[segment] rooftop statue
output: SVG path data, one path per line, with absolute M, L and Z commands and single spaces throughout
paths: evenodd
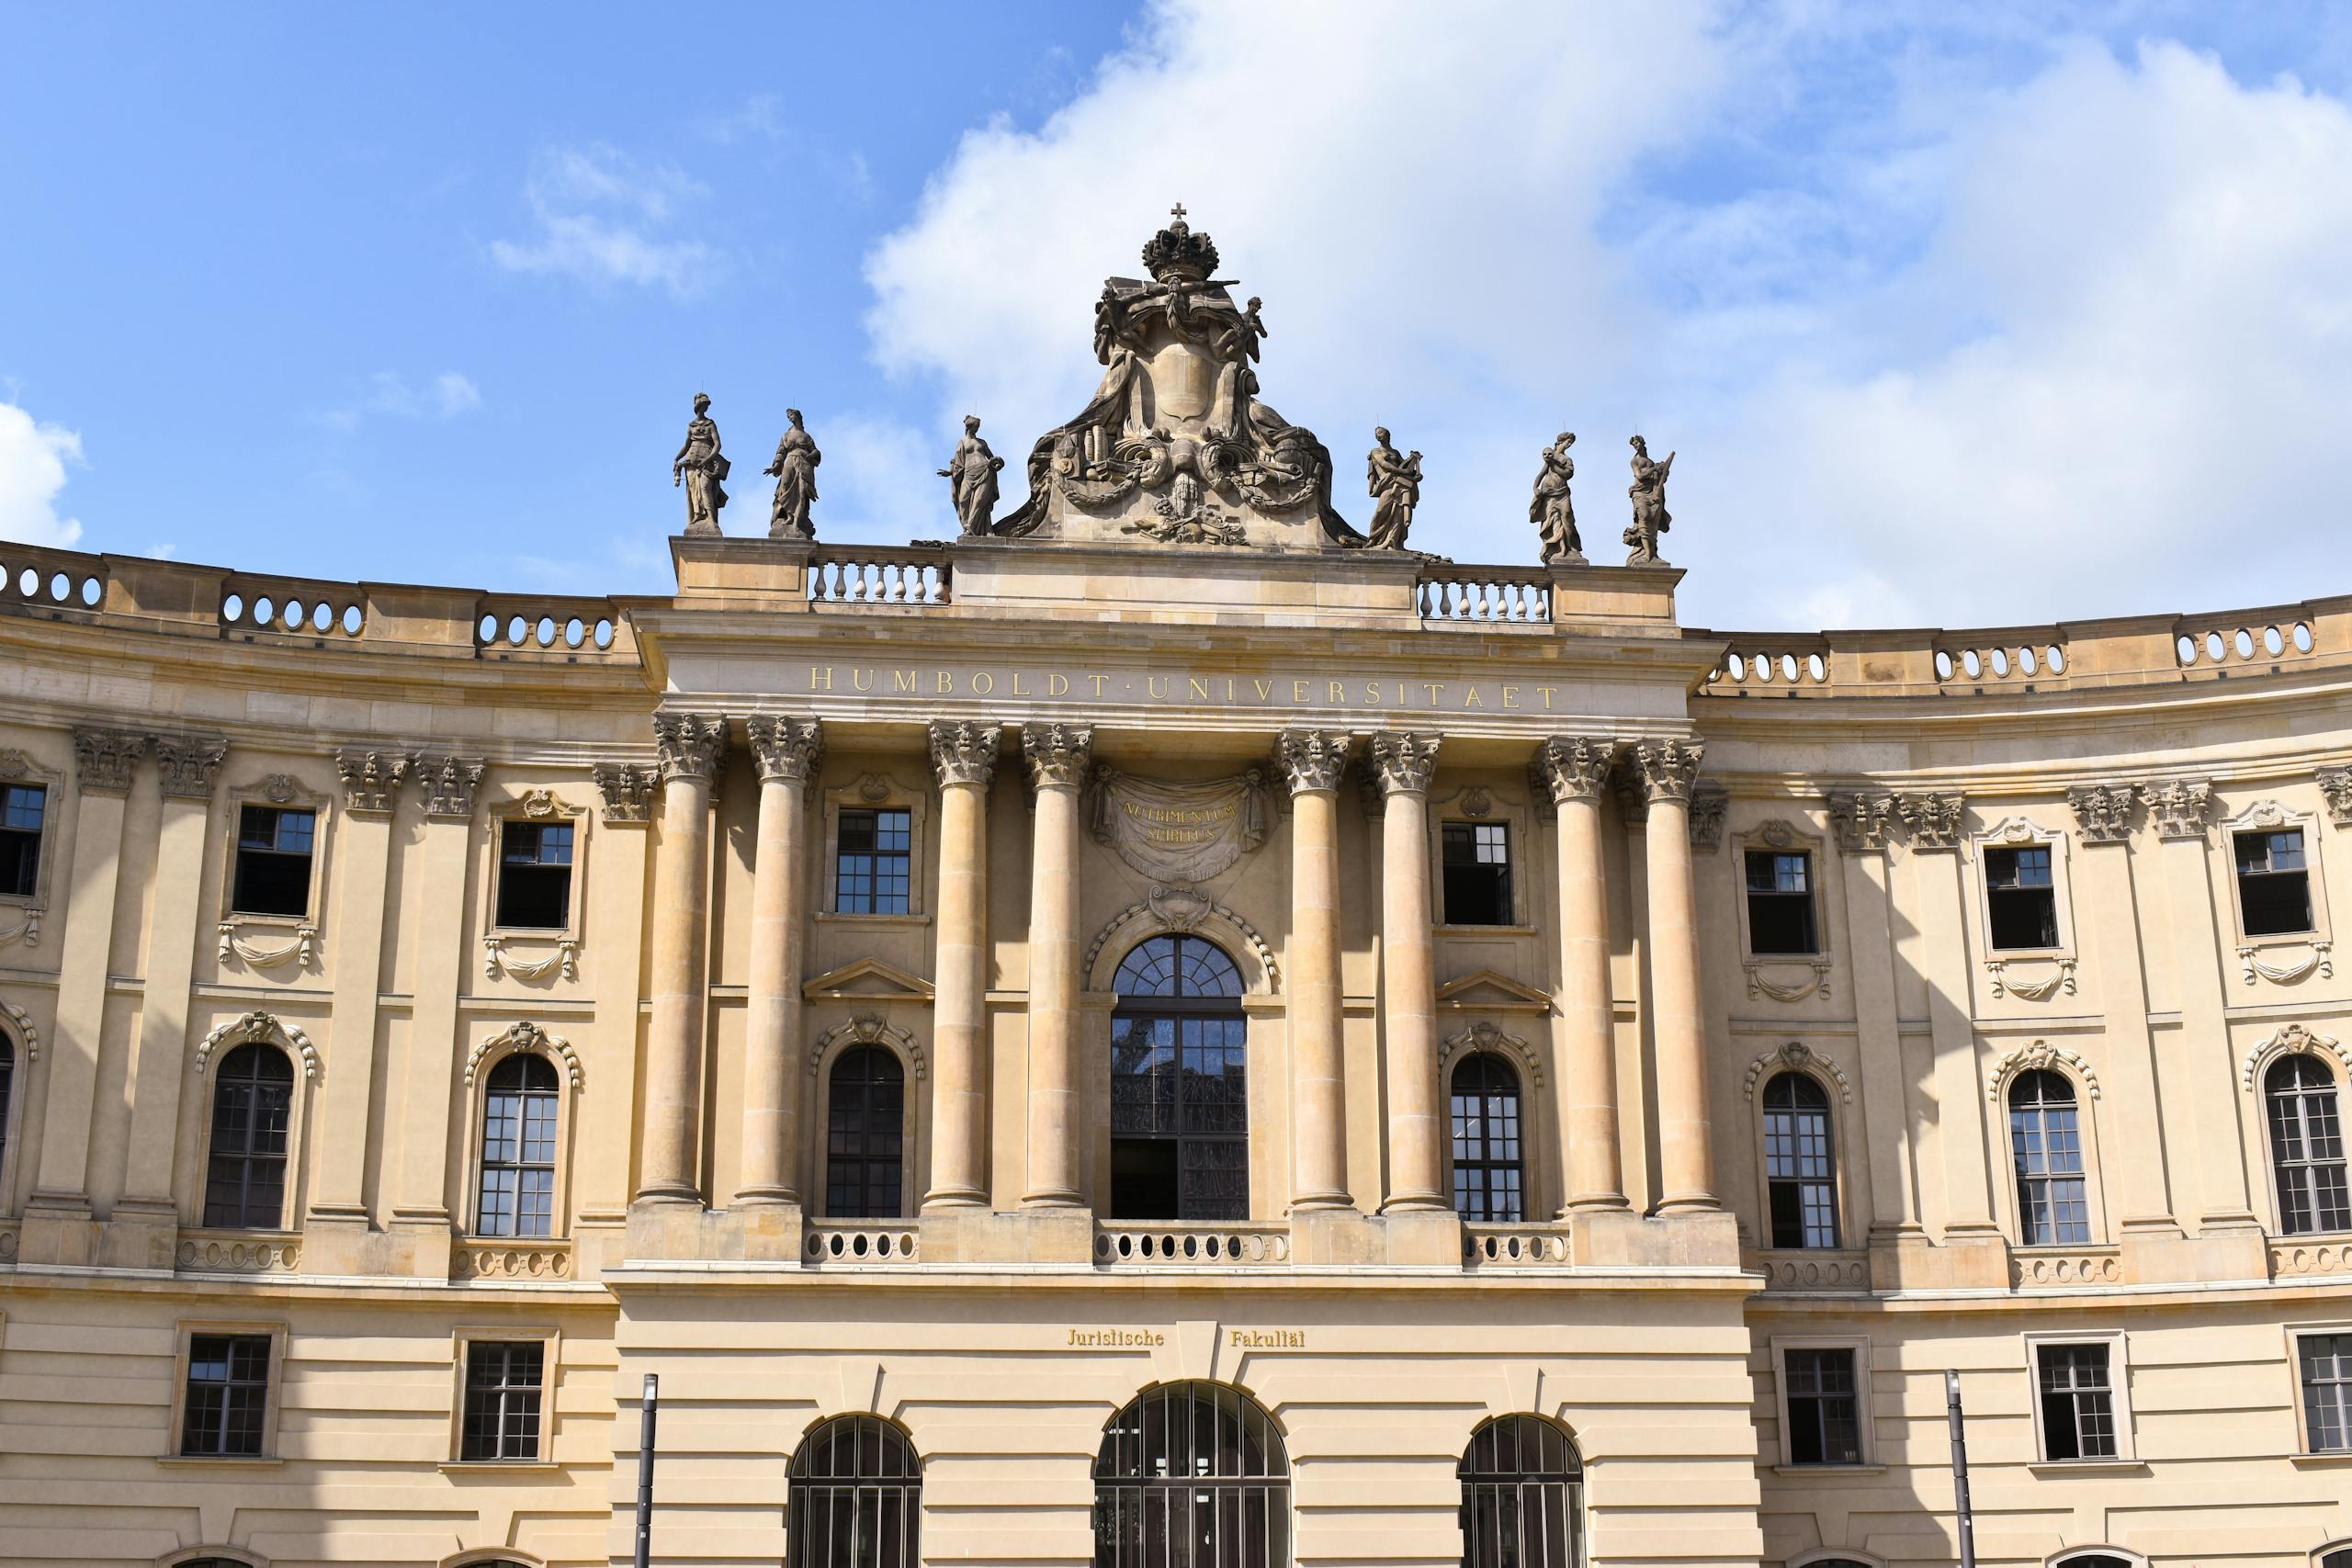
M 1570 488 L 1576 467 L 1569 452 L 1577 438 L 1573 433 L 1562 432 L 1544 452 L 1542 468 L 1534 482 L 1529 517 L 1539 532 L 1541 559 L 1546 564 L 1584 564 L 1580 537 L 1575 522 Z
M 721 485 L 731 466 L 721 451 L 718 428 L 707 413 L 712 401 L 707 393 L 697 393 L 693 402 L 695 416 L 687 428 L 684 443 L 673 459 L 673 485 L 685 487 L 688 518 L 685 533 L 690 536 L 719 535 L 718 513 L 729 500 Z
M 1374 427 L 1375 446 L 1368 455 L 1368 491 L 1376 502 L 1366 544 L 1369 548 L 1400 550 L 1405 547 L 1421 481 L 1421 454 L 1417 450 L 1400 457 L 1391 443 L 1389 432 L 1384 427 Z
M 1670 528 L 1671 518 L 1666 505 L 1666 484 L 1676 455 L 1672 451 L 1663 462 L 1652 461 L 1644 437 L 1636 434 L 1630 439 L 1634 453 L 1631 462 L 1634 479 L 1628 492 L 1633 503 L 1634 520 L 1623 536 L 1624 543 L 1633 547 L 1626 562 L 1627 566 L 1663 566 L 1668 564 L 1658 553 L 1658 538 Z
M 990 532 L 992 515 L 1000 495 L 998 478 L 1005 460 L 995 456 L 978 432 L 982 421 L 975 414 L 964 418 L 965 435 L 957 446 L 948 467 L 937 471 L 941 477 L 948 477 L 962 534 L 968 536 L 985 536 Z
M 775 458 L 763 472 L 777 479 L 773 502 L 769 537 L 776 539 L 812 540 L 816 537 L 809 519 L 812 503 L 819 498 L 814 472 L 821 461 L 821 451 L 804 427 L 801 411 L 787 409 L 788 428 L 780 438 Z
M 1103 370 L 1091 398 L 1078 413 L 1037 440 L 1026 463 L 1031 495 L 994 527 L 998 535 L 1072 540 L 1230 545 L 1321 551 L 1365 543 L 1332 507 L 1333 463 L 1323 443 L 1261 400 L 1255 368 L 1265 333 L 1260 298 L 1238 306 L 1228 291 L 1236 280 L 1214 276 L 1219 257 L 1211 237 L 1188 227 L 1181 204 L 1141 252 L 1149 280 L 1108 278 L 1094 305 L 1093 350 Z

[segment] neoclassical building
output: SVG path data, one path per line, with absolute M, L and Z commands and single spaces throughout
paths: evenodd
M 1030 499 L 996 516 L 994 456 L 975 434 L 954 458 L 953 542 L 878 548 L 819 543 L 787 450 L 770 538 L 728 534 L 692 439 L 674 594 L 605 601 L 339 582 L 0 544 L 0 1563 L 574 1567 L 631 1561 L 646 1377 L 660 1379 L 651 1556 L 663 1564 L 1525 1565 L 1951 1563 L 1958 1551 L 1944 1371 L 1962 1391 L 1981 1563 L 2344 1568 L 2352 1551 L 2352 1219 L 2341 1121 L 2352 1058 L 2352 976 L 2334 967 L 2332 886 L 2352 890 L 2352 600 L 1994 630 L 1744 635 L 1679 625 L 1672 566 L 1589 564 L 1540 491 L 1547 566 L 1465 568 L 1406 546 L 1419 459 L 1376 448 L 1370 536 L 1340 520 L 1329 447 L 1258 400 L 1259 327 L 1180 219 L 1096 307 L 1097 396 L 1011 466 Z

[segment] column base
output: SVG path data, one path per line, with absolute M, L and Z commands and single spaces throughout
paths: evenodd
M 2126 1234 L 2121 1238 L 2121 1269 L 2125 1283 L 2208 1282 L 2265 1280 L 2270 1276 L 2267 1239 L 2258 1229 L 2229 1229 L 2186 1236 L 2176 1231 L 2168 1235 Z
M 447 1210 L 395 1210 L 387 1231 L 390 1245 L 387 1256 L 405 1265 L 398 1270 L 403 1275 L 447 1281 L 450 1276 L 455 1252 L 454 1226 Z
M 85 1268 L 96 1262 L 100 1230 L 85 1194 L 38 1190 L 28 1197 L 19 1227 L 17 1258 L 19 1264 L 53 1264 Z

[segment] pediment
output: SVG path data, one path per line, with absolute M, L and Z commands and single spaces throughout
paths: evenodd
M 1553 1006 L 1550 994 L 1486 967 L 1464 974 L 1438 987 L 1435 998 L 1442 1009 L 1451 1011 L 1521 1012 L 1548 1013 Z
M 934 996 L 932 983 L 881 961 L 868 957 L 828 972 L 806 982 L 802 991 L 807 1000 L 877 999 L 929 1004 Z

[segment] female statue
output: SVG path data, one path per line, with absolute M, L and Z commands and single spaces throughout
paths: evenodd
M 1368 492 L 1376 502 L 1365 542 L 1369 548 L 1403 550 L 1422 478 L 1419 451 L 1400 456 L 1391 444 L 1389 431 L 1375 426 L 1375 446 L 1368 455 Z
M 815 537 L 809 519 L 811 505 L 819 498 L 815 481 L 815 469 L 821 461 L 821 451 L 805 429 L 801 411 L 787 408 L 788 427 L 780 439 L 774 460 L 764 472 L 777 479 L 772 508 L 770 538 L 809 540 Z
M 949 479 L 961 529 L 965 536 L 980 536 L 989 533 L 993 510 L 999 499 L 998 473 L 1005 464 L 978 434 L 981 422 L 978 416 L 968 415 L 964 419 L 965 436 L 956 447 L 949 466 L 937 472 Z
M 1577 439 L 1573 433 L 1564 432 L 1544 451 L 1542 470 L 1535 480 L 1530 512 L 1531 520 L 1540 532 L 1540 558 L 1545 563 L 1582 564 L 1584 558 L 1573 511 L 1570 485 L 1576 468 L 1568 451 Z
M 1676 455 L 1672 451 L 1663 462 L 1652 461 L 1644 437 L 1637 434 L 1630 438 L 1634 453 L 1631 463 L 1634 479 L 1628 493 L 1633 502 L 1634 522 L 1624 532 L 1623 542 L 1633 547 L 1627 561 L 1628 566 L 1667 565 L 1658 552 L 1659 536 L 1669 529 L 1671 519 L 1666 506 L 1665 487 Z
M 695 416 L 687 428 L 684 443 L 673 459 L 673 486 L 684 485 L 689 515 L 685 531 L 689 536 L 719 534 L 718 513 L 728 499 L 721 484 L 731 466 L 721 451 L 718 428 L 707 413 L 712 401 L 707 393 L 697 393 L 693 401 Z

